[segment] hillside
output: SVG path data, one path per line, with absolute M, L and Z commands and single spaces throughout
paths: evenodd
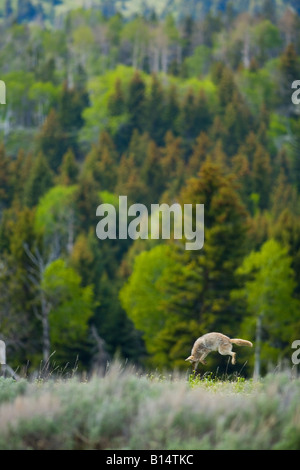
M 284 2 L 264 2 L 261 14 L 255 10 L 256 3 L 240 2 L 236 13 L 228 7 L 225 14 L 214 15 L 215 9 L 224 10 L 227 2 L 84 2 L 85 9 L 69 10 L 81 2 L 2 1 L 6 11 L 1 24 L 0 71 L 7 90 L 6 104 L 0 106 L 0 339 L 6 341 L 10 367 L 35 369 L 50 356 L 60 367 L 77 362 L 80 370 L 92 370 L 117 356 L 147 369 L 187 369 L 186 359 L 197 336 L 212 330 L 256 343 L 258 331 L 263 339 L 259 356 L 247 347 L 237 350 L 237 365 L 228 364 L 227 357 L 212 353 L 202 371 L 242 369 L 247 378 L 259 364 L 262 374 L 282 360 L 291 363 L 291 344 L 300 338 L 300 132 L 299 105 L 292 103 L 292 83 L 300 78 L 300 16 Z M 150 209 L 153 204 L 201 205 L 205 207 L 205 242 L 202 250 L 185 250 L 185 244 L 170 233 L 168 237 L 143 237 L 136 222 L 134 237 L 129 229 L 125 238 L 98 236 L 99 206 L 108 204 L 115 216 L 114 233 L 119 233 L 120 196 L 127 196 L 128 207 L 140 203 L 150 228 Z M 127 6 L 126 18 L 113 12 Z M 143 4 L 143 15 L 133 15 Z M 210 9 L 200 18 L 203 5 Z
M 105 16 L 109 17 L 117 13 L 121 13 L 127 19 L 133 18 L 135 15 L 150 16 L 154 14 L 159 18 L 162 18 L 171 13 L 178 20 L 188 16 L 194 19 L 202 19 L 209 11 L 211 14 L 222 13 L 229 9 L 236 14 L 247 12 L 257 15 L 262 13 L 281 15 L 286 7 L 290 6 L 299 13 L 300 9 L 298 0 L 266 0 L 263 2 L 259 0 L 239 0 L 233 2 L 229 0 L 49 0 L 23 0 L 19 3 L 18 0 L 0 0 L 0 11 L 3 18 L 7 18 L 12 12 L 17 17 L 18 21 L 25 22 L 40 19 L 46 20 L 52 22 L 61 15 L 65 15 L 68 11 L 79 8 L 96 8 L 101 10 Z

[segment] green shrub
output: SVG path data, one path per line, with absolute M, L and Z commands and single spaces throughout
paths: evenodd
M 83 382 L 77 378 L 31 382 L 0 379 L 0 449 L 132 449 L 169 450 L 226 449 L 230 450 L 255 449 L 300 449 L 300 379 L 291 379 L 287 374 L 271 375 L 259 382 L 247 381 L 240 377 L 218 379 L 210 375 L 186 378 L 170 377 L 154 380 L 152 376 L 140 375 L 133 371 L 124 371 L 115 366 L 103 377 L 95 377 Z

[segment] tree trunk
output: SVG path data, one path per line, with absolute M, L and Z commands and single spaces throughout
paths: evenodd
M 42 321 L 43 337 L 43 360 L 45 364 L 49 360 L 50 354 L 50 335 L 49 316 L 50 306 L 45 297 L 43 292 L 42 291 L 41 298 L 41 317 Z
M 253 376 L 254 380 L 258 380 L 260 376 L 261 360 L 260 356 L 261 352 L 261 346 L 262 326 L 262 321 L 263 315 L 259 315 L 257 319 L 256 328 L 255 357 L 254 372 Z

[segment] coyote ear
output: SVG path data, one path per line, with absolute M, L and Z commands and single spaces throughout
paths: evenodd
M 194 362 L 194 356 L 192 355 L 187 358 L 184 360 L 187 361 Z

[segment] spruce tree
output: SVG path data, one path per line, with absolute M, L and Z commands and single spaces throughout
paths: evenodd
M 126 104 L 127 110 L 129 114 L 129 121 L 132 133 L 134 129 L 136 129 L 141 132 L 144 130 L 145 120 L 145 105 L 146 107 L 145 90 L 146 86 L 139 72 L 136 71 L 129 84 L 128 95 Z
M 175 85 L 171 85 L 167 92 L 166 99 L 166 103 L 164 109 L 164 118 L 166 125 L 167 129 L 171 131 L 174 135 L 178 135 L 179 133 L 178 119 L 180 108 L 177 89 Z
M 280 76 L 279 77 L 279 89 L 281 101 L 282 110 L 284 110 L 285 114 L 289 115 L 294 112 L 294 107 L 292 104 L 291 99 L 292 91 L 291 86 L 294 81 L 299 79 L 300 73 L 300 61 L 297 54 L 294 44 L 289 44 L 283 53 L 280 58 L 279 67 Z
M 223 175 L 221 169 L 208 159 L 202 166 L 198 177 L 190 179 L 181 192 L 180 203 L 204 204 L 205 210 L 205 240 L 203 249 L 199 251 L 187 251 L 182 248 L 175 249 L 174 254 L 177 266 L 180 265 L 168 279 L 166 289 L 168 297 L 163 304 L 164 311 L 168 312 L 170 319 L 174 315 L 186 323 L 188 329 L 189 322 L 196 321 L 202 332 L 221 331 L 230 336 L 239 329 L 239 320 L 236 308 L 230 297 L 231 290 L 237 287 L 237 280 L 235 276 L 235 271 L 244 256 L 246 247 L 247 213 L 234 186 L 232 177 Z M 173 345 L 178 341 L 174 338 Z
M 53 173 L 50 168 L 47 161 L 46 157 L 40 152 L 33 160 L 32 168 L 28 179 L 25 184 L 24 192 L 24 196 L 25 204 L 29 207 L 36 206 L 41 196 L 42 196 L 50 189 L 53 184 Z
M 79 167 L 77 162 L 76 161 L 74 153 L 71 148 L 66 153 L 63 157 L 62 163 L 60 167 L 59 168 L 59 174 L 57 178 L 57 182 L 58 184 L 67 185 L 72 185 L 76 183 L 78 178 L 79 172 Z
M 68 146 L 68 142 L 67 135 L 61 124 L 59 116 L 53 108 L 49 113 L 37 137 L 37 151 L 44 154 L 51 169 L 56 173 L 62 162 L 63 155 L 67 152 Z
M 113 141 L 108 132 L 104 131 L 101 133 L 97 144 L 93 145 L 91 150 L 86 157 L 83 168 L 83 173 L 87 172 L 91 174 L 99 188 L 103 190 L 113 191 L 115 187 L 117 179 L 117 173 L 118 155 Z
M 160 82 L 156 76 L 157 75 L 153 75 L 151 84 L 150 93 L 148 99 L 147 99 L 145 116 L 146 128 L 150 136 L 158 145 L 162 145 L 163 141 L 166 131 L 165 116 L 164 112 L 165 104 L 165 94 Z
M 195 143 L 193 147 L 193 151 L 188 163 L 186 174 L 189 177 L 196 177 L 209 152 L 210 147 L 211 149 L 212 143 L 206 132 L 201 131 L 200 135 L 196 139 Z
M 165 179 L 163 175 L 161 163 L 161 151 L 154 141 L 150 141 L 148 148 L 147 155 L 142 168 L 141 173 L 141 177 L 143 182 L 148 190 L 148 194 L 147 201 L 144 203 L 149 206 L 154 203 L 158 202 L 163 191 L 165 187 Z
M 4 145 L 3 142 L 0 146 L 0 203 L 3 209 L 3 205 L 8 201 L 9 195 L 9 159 L 6 154 Z

